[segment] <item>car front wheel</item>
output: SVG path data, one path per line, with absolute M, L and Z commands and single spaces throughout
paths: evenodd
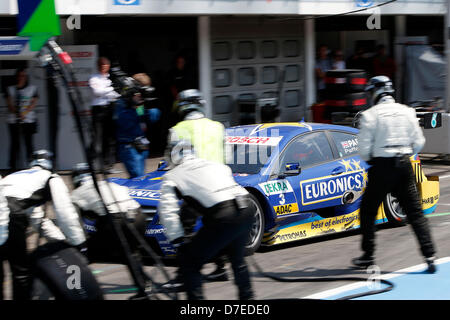
M 263 210 L 258 200 L 254 195 L 250 194 L 250 200 L 254 205 L 256 209 L 254 215 L 254 219 L 246 247 L 246 255 L 251 255 L 258 250 L 261 244 L 264 232 L 265 223 Z

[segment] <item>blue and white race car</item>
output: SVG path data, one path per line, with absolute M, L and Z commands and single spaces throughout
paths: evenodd
M 276 123 L 233 127 L 226 130 L 227 164 L 231 167 L 237 182 L 248 190 L 257 208 L 253 227 L 247 249 L 249 253 L 257 250 L 262 245 L 271 245 L 359 228 L 359 208 L 362 194 L 367 186 L 369 165 L 358 156 L 357 128 L 324 124 L 299 122 L 301 123 Z M 141 230 L 149 242 L 158 246 L 162 255 L 167 256 L 173 255 L 176 251 L 165 237 L 164 228 L 159 221 L 157 209 L 161 179 L 166 171 L 163 163 L 157 170 L 141 177 L 129 180 L 114 178 L 109 181 L 128 187 L 130 196 L 141 204 L 144 214 L 141 218 Z M 424 213 L 434 212 L 439 196 L 439 177 L 426 177 L 422 170 L 419 158 L 416 154 L 410 159 L 416 175 L 416 182 L 421 193 Z M 389 194 L 380 206 L 376 220 L 377 224 L 388 222 L 397 225 L 404 225 L 406 219 L 394 195 Z M 201 220 L 196 227 L 201 228 Z

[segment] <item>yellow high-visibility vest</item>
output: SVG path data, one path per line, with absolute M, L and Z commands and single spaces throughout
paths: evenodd
M 172 128 L 173 131 L 179 140 L 183 140 L 185 139 L 190 141 L 194 148 L 196 156 L 199 158 L 224 164 L 225 163 L 224 154 L 224 139 L 225 129 L 222 123 L 205 118 L 201 118 L 199 119 L 185 120 L 180 122 Z

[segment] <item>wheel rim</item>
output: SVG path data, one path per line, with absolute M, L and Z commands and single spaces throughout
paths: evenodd
M 250 199 L 254 205 L 255 205 L 256 209 L 254 216 L 254 221 L 250 232 L 249 239 L 247 246 L 248 247 L 252 247 L 257 241 L 259 237 L 261 232 L 262 222 L 262 213 L 258 204 L 252 199 Z
M 406 217 L 406 215 L 400 205 L 398 199 L 390 194 L 388 194 L 387 197 L 387 204 L 389 208 L 390 211 L 395 219 L 399 221 L 403 221 Z

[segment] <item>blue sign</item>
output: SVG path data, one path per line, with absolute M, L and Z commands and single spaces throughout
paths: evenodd
M 140 0 L 114 0 L 114 5 L 140 5 Z
M 370 7 L 375 3 L 371 0 L 356 0 L 356 3 L 357 7 Z
M 29 40 L 9 39 L 5 40 L 0 40 L 0 55 L 17 55 L 21 53 L 25 48 Z

